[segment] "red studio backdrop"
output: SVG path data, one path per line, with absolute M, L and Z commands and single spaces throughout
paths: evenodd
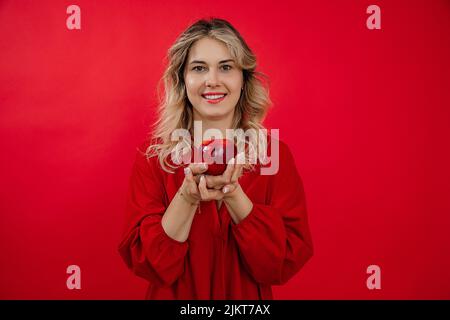
M 212 16 L 227 19 L 240 31 L 259 59 L 259 70 L 269 76 L 273 107 L 265 123 L 268 128 L 280 128 L 280 136 L 291 148 L 304 184 L 315 255 L 285 286 L 273 286 L 274 299 L 450 299 L 450 277 L 449 123 L 450 115 L 450 2 L 445 0 L 421 1 L 188 1 L 24 1 L 2 0 L 0 4 L 0 260 L 0 299 L 143 299 L 147 283 L 127 270 L 117 251 L 124 220 L 125 196 L 137 146 L 143 141 L 155 116 L 157 82 L 164 69 L 164 56 L 178 34 L 197 19 Z M 81 271 L 81 289 L 69 290 L 66 285 L 69 265 L 78 265 Z M 80 7 L 80 29 L 69 29 L 66 24 L 70 4 Z M 370 29 L 367 25 L 369 5 L 380 7 L 381 29 Z M 381 288 L 370 289 L 367 285 L 371 264 L 380 267 Z

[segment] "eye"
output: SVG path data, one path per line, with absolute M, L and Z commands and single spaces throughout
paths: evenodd
M 194 71 L 199 71 L 197 72 L 204 71 L 202 70 L 206 67 L 202 66 L 196 66 L 191 69 Z
M 223 65 L 222 68 L 226 71 L 228 71 L 232 69 L 232 66 L 230 65 Z

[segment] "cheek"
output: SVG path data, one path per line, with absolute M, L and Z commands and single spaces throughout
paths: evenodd
M 197 80 L 191 77 L 187 77 L 185 80 L 187 90 L 189 91 L 187 92 L 195 93 L 197 92 L 199 88 L 199 84 Z
M 240 94 L 240 92 L 243 85 L 243 78 L 239 75 L 235 76 L 237 77 L 230 78 L 230 81 L 228 81 L 228 87 L 233 93 L 241 95 Z

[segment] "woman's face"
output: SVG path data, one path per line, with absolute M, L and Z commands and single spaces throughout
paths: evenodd
M 243 86 L 243 74 L 242 69 L 238 68 L 227 47 L 224 43 L 210 38 L 202 38 L 194 43 L 190 49 L 187 59 L 184 73 L 187 95 L 189 100 L 193 107 L 194 118 L 200 120 L 218 120 L 231 121 L 233 117 L 234 111 L 241 94 L 241 89 Z

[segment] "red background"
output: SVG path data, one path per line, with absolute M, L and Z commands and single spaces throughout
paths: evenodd
M 263 2 L 234 0 L 222 1 L 23 1 L 2 0 L 0 4 L 0 176 L 0 299 L 142 299 L 147 284 L 127 270 L 116 250 L 122 230 L 126 190 L 136 147 L 142 142 L 154 117 L 156 83 L 164 70 L 163 57 L 178 34 L 198 18 L 212 15 L 228 19 L 242 34 L 259 58 L 259 68 L 271 78 L 271 91 L 274 107 L 265 125 L 280 129 L 280 135 L 294 153 L 305 187 L 315 255 L 287 285 L 273 288 L 275 299 L 409 299 L 450 298 L 450 251 L 449 150 L 450 1 L 283 1 Z M 66 9 L 72 3 L 81 7 L 81 30 L 67 30 Z M 366 9 L 371 3 L 381 6 L 381 30 L 368 30 Z M 368 290 L 366 268 L 373 263 L 381 267 L 381 290 Z M 68 290 L 66 269 L 71 263 L 81 267 L 81 290 Z

